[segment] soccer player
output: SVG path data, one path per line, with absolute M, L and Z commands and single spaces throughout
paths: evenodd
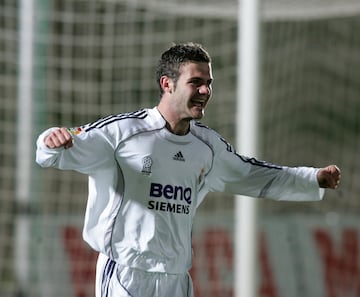
M 317 201 L 322 199 L 324 188 L 336 189 L 340 180 L 340 171 L 334 164 L 321 168 L 279 166 L 238 154 L 232 146 L 213 130 L 199 122 L 211 97 L 213 79 L 210 56 L 201 45 L 192 43 L 173 45 L 161 55 L 156 72 L 160 93 L 160 101 L 156 107 L 106 117 L 77 128 L 50 128 L 40 135 L 37 142 L 37 163 L 44 167 L 53 167 L 64 170 L 75 170 L 89 176 L 89 192 L 83 232 L 84 240 L 95 250 L 99 252 L 96 277 L 96 297 L 121 297 L 125 296 L 142 297 L 190 297 L 194 295 L 191 279 L 188 273 L 192 259 L 191 234 L 194 216 L 197 208 L 208 192 L 225 192 L 270 199 L 300 201 Z

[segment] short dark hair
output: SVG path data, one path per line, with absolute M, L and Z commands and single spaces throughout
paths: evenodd
M 211 63 L 211 58 L 209 54 L 203 47 L 201 44 L 190 42 L 187 43 L 175 44 L 168 49 L 162 53 L 161 57 L 158 62 L 156 69 L 156 79 L 159 86 L 160 92 L 160 96 L 164 93 L 160 84 L 160 78 L 165 75 L 171 78 L 176 83 L 180 74 L 180 67 L 184 64 L 190 62 L 196 62 L 200 63 L 203 62 L 207 63 Z

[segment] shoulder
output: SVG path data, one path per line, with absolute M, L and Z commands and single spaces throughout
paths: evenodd
M 99 129 L 116 126 L 125 125 L 141 124 L 148 116 L 148 112 L 146 109 L 142 109 L 137 111 L 117 114 L 116 115 L 112 114 L 99 119 L 91 123 L 90 123 L 84 127 L 85 132 L 88 132 L 95 129 Z
M 83 127 L 84 132 L 91 133 L 89 132 L 99 131 L 99 130 L 107 134 L 117 134 L 118 138 L 121 134 L 121 138 L 125 138 L 138 133 L 154 130 L 162 128 L 165 124 L 162 119 L 157 116 L 153 109 L 141 109 L 136 111 L 117 114 L 115 115 L 109 115 L 105 117 L 99 119 Z
M 160 114 L 159 116 L 154 109 L 141 109 L 136 111 L 116 114 L 109 115 L 77 128 L 71 128 L 70 131 L 74 138 L 84 140 L 96 139 L 97 141 L 104 140 L 115 146 L 120 142 L 127 139 L 132 136 L 144 132 L 153 131 L 158 129 L 162 129 L 166 124 Z
M 196 137 L 207 144 L 208 145 L 213 149 L 215 150 L 224 149 L 230 149 L 231 145 L 216 131 L 204 124 L 196 121 L 192 121 L 191 124 L 191 133 Z

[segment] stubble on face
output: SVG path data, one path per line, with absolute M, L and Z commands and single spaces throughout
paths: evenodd
M 212 91 L 211 84 L 213 80 L 211 68 L 211 65 L 207 63 L 186 63 L 180 67 L 180 75 L 175 87 L 174 99 L 177 105 L 177 108 L 183 120 L 199 119 L 203 118 L 207 104 L 211 96 Z

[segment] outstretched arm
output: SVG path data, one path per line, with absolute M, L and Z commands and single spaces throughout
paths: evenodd
M 317 179 L 320 187 L 323 188 L 327 188 L 336 189 L 338 186 L 340 182 L 341 176 L 341 172 L 339 168 L 335 165 L 330 165 L 328 166 L 320 169 L 317 174 Z
M 108 136 L 99 129 L 93 130 L 87 133 L 84 128 L 78 133 L 72 133 L 71 129 L 54 127 L 46 130 L 38 137 L 37 141 L 36 162 L 43 167 L 51 167 L 66 170 L 75 170 L 85 174 L 88 174 L 106 167 L 114 163 L 114 147 Z

